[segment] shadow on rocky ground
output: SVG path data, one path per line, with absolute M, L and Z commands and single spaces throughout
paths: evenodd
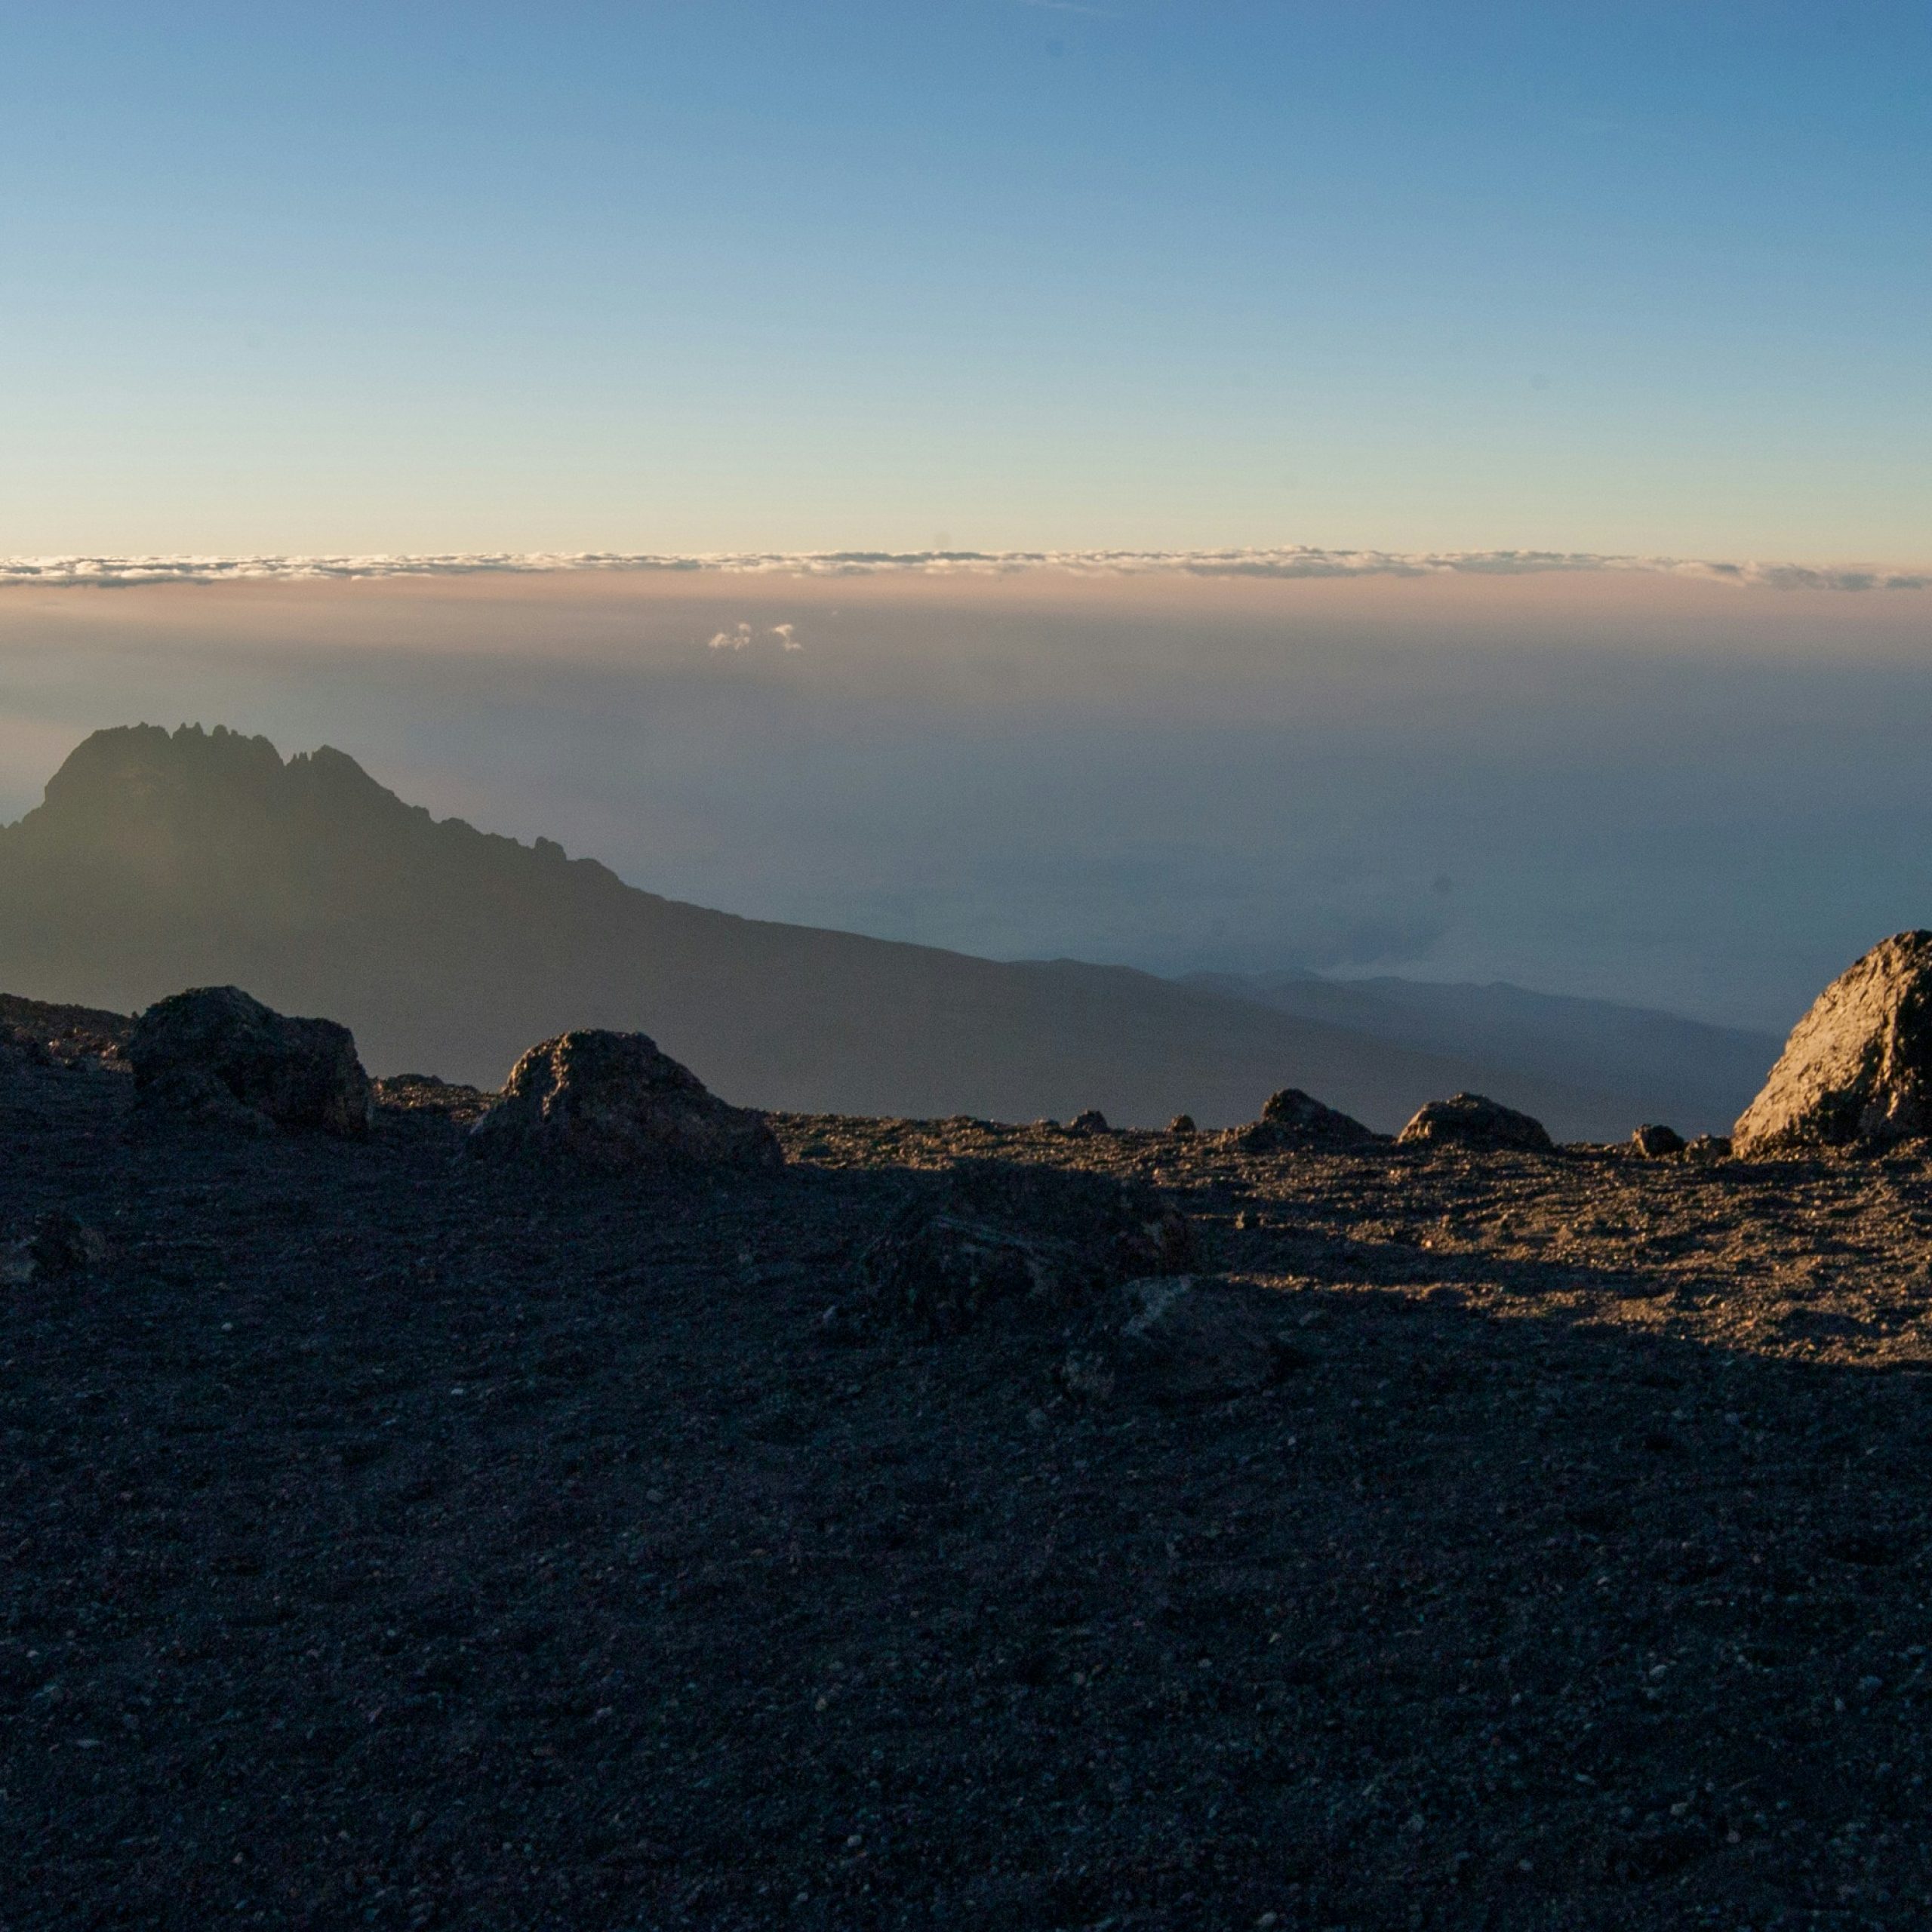
M 1932 1515 L 1932 1176 L 1919 1161 L 1701 1167 L 1593 1152 L 1245 1154 L 1232 1137 L 780 1118 L 788 1168 L 716 1184 L 541 1180 L 454 1158 L 469 1101 L 425 1087 L 386 1092 L 368 1143 L 128 1133 L 127 1078 L 81 1059 L 0 1075 L 0 1234 L 14 1240 L 0 1364 L 0 1926 L 929 1927 L 1909 1927 L 1932 1918 L 1925 1817 Z M 1092 1169 L 1146 1181 L 1192 1220 L 1201 1269 L 1267 1294 L 1293 1344 L 1272 1386 L 1209 1405 L 1078 1401 L 1065 1393 L 1057 1315 L 934 1340 L 823 1322 L 865 1245 L 959 1155 Z M 23 1246 L 57 1211 L 105 1236 L 105 1254 L 50 1269 Z

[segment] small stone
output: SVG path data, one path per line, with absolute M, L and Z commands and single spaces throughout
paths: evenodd
M 1069 1124 L 1068 1131 L 1080 1134 L 1105 1134 L 1111 1131 L 1104 1114 L 1098 1109 L 1088 1109 L 1075 1115 Z
M 57 1278 L 82 1273 L 105 1259 L 107 1244 L 101 1233 L 67 1211 L 57 1211 L 42 1217 L 28 1250 L 34 1273 L 42 1277 Z
M 1364 1147 L 1380 1138 L 1360 1121 L 1322 1103 L 1297 1088 L 1276 1091 L 1266 1103 L 1259 1120 L 1238 1131 L 1238 1144 L 1246 1151 L 1259 1152 Z
M 1177 1406 L 1220 1401 L 1264 1389 L 1301 1364 L 1305 1358 L 1281 1334 L 1279 1299 L 1264 1290 L 1182 1276 L 1129 1281 L 1111 1294 L 1085 1337 L 1066 1356 L 1059 1377 L 1063 1389 L 1079 1400 L 1099 1404 L 1126 1400 Z
M 1169 1123 L 1168 1131 L 1170 1134 L 1181 1136 L 1193 1135 L 1198 1131 L 1194 1118 L 1189 1114 L 1183 1112 L 1176 1115 Z
M 1631 1149 L 1639 1157 L 1647 1159 L 1661 1159 L 1682 1154 L 1687 1144 L 1681 1136 L 1667 1125 L 1647 1122 L 1636 1128 L 1631 1136 Z

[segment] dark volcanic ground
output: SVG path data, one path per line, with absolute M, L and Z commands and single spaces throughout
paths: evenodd
M 436 1105 L 386 1107 L 371 1144 L 128 1136 L 126 1076 L 80 1062 L 0 1069 L 0 1235 L 71 1208 L 111 1244 L 91 1271 L 35 1278 L 14 1251 L 0 1360 L 0 1926 L 617 1927 L 1912 1927 L 1932 1919 L 1925 1716 L 1932 1666 L 1932 1177 L 1921 1164 L 1700 1168 L 1595 1155 L 1242 1156 L 1229 1139 L 789 1119 L 784 1175 L 721 1186 L 545 1186 L 453 1162 L 461 1126 Z M 934 1167 L 961 1150 L 1152 1174 L 1199 1223 L 1209 1266 L 1277 1290 L 1299 1361 L 1270 1389 L 1203 1411 L 1080 1407 L 1057 1394 L 1051 1328 L 839 1343 L 818 1324 L 851 1254 Z

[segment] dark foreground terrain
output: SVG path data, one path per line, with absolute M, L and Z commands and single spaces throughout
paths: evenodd
M 69 1210 L 106 1235 L 105 1257 L 63 1274 L 10 1250 L 0 1368 L 0 1926 L 617 1927 L 1914 1927 L 1932 1921 L 1927 1710 L 1932 1694 L 1932 1174 L 1919 1163 L 1702 1167 L 1610 1154 L 1244 1155 L 1229 1137 L 783 1118 L 790 1168 L 724 1185 L 545 1184 L 457 1161 L 463 1097 L 393 1086 L 368 1144 L 129 1131 L 129 1082 L 75 1042 L 74 1061 L 0 1068 L 0 1235 L 24 1242 L 50 1211 Z M 857 1247 L 958 1152 L 1145 1174 L 1196 1220 L 1208 1266 L 1274 1290 L 1297 1346 L 1275 1386 L 1214 1407 L 1081 1407 L 1060 1392 L 1055 1334 L 1024 1323 L 940 1343 L 820 1324 Z

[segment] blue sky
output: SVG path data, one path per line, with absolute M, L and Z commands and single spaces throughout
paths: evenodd
M 1325 543 L 1408 548 L 1522 546 L 1907 563 L 1931 561 L 1932 17 L 1923 6 L 1101 4 L 365 7 L 333 5 L 0 8 L 0 553 L 894 546 Z

